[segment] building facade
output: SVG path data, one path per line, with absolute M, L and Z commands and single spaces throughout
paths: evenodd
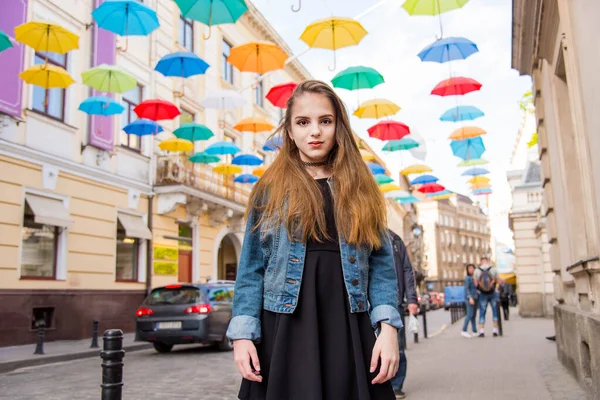
M 597 361 L 600 357 L 600 228 L 599 224 L 600 196 L 600 160 L 595 156 L 600 149 L 600 115 L 597 111 L 600 85 L 597 75 L 600 58 L 597 43 L 597 17 L 600 13 L 600 3 L 592 0 L 574 1 L 564 0 L 532 1 L 516 0 L 513 5 L 513 43 L 512 66 L 522 73 L 533 76 L 536 125 L 539 138 L 538 146 L 543 190 L 542 207 L 547 232 L 555 298 L 558 303 L 554 309 L 558 356 L 563 364 L 574 373 L 593 399 L 600 397 L 600 367 Z

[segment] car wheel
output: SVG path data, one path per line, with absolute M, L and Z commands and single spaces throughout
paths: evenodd
M 173 345 L 171 344 L 167 344 L 160 342 L 154 342 L 153 344 L 156 351 L 160 353 L 167 353 L 171 351 L 173 347 Z
M 229 340 L 225 335 L 223 339 L 223 340 L 217 343 L 218 349 L 221 351 L 232 351 L 233 349 L 233 341 Z

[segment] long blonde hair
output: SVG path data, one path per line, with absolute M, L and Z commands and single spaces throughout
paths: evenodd
M 289 236 L 298 229 L 305 243 L 310 237 L 316 240 L 327 237 L 322 195 L 318 184 L 307 172 L 301 162 L 299 150 L 290 137 L 292 110 L 296 99 L 305 93 L 317 93 L 325 96 L 330 100 L 335 112 L 335 144 L 330 154 L 333 182 L 334 212 L 338 232 L 350 245 L 365 245 L 378 249 L 381 245 L 381 235 L 386 229 L 386 208 L 383 196 L 369 169 L 362 158 L 352 132 L 348 116 L 342 101 L 327 83 L 315 80 L 308 80 L 299 84 L 287 103 L 287 112 L 271 138 L 280 135 L 283 143 L 275 160 L 255 185 L 251 193 L 246 215 L 254 208 L 260 213 L 255 229 L 264 224 L 271 226 L 282 223 L 286 226 Z

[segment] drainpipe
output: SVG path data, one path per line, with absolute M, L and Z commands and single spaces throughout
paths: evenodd
M 153 267 L 152 269 L 153 261 L 153 241 L 151 238 L 147 243 L 147 248 L 146 263 L 147 261 L 146 270 L 146 285 L 145 289 L 146 291 L 146 295 L 150 294 L 152 287 L 152 277 Z M 153 199 L 154 195 L 150 194 L 148 197 L 148 228 L 152 233 L 153 221 Z

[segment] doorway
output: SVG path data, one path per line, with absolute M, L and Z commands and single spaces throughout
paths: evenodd
M 218 274 L 217 279 L 222 280 L 235 280 L 237 275 L 237 266 L 238 268 L 236 249 L 230 235 L 226 235 L 222 240 L 219 246 L 218 252 L 217 269 Z
M 178 230 L 178 282 L 185 283 L 191 283 L 193 278 L 192 270 L 193 266 L 193 257 L 192 228 L 189 224 L 179 223 Z

